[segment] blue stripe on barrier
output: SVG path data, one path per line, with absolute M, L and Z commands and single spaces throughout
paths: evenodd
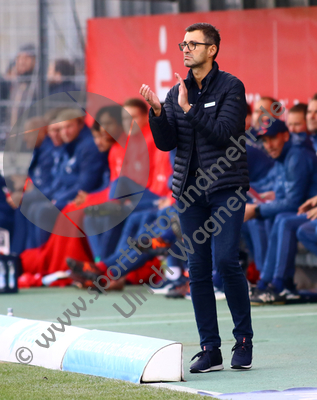
M 175 342 L 135 335 L 111 332 L 93 330 L 86 333 L 72 343 L 65 353 L 62 366 L 62 370 L 106 377 L 107 378 L 119 379 L 135 383 L 139 383 L 145 367 L 154 354 L 160 349 Z

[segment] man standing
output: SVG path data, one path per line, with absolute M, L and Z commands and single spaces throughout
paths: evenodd
M 30 105 L 31 102 L 36 100 L 37 90 L 37 81 L 35 68 L 36 64 L 36 50 L 34 44 L 27 44 L 20 47 L 16 60 L 15 68 L 16 70 L 16 78 L 11 88 L 10 99 L 13 105 L 12 106 L 11 113 L 8 117 L 10 118 L 9 124 L 12 128 Z M 29 113 L 28 116 L 30 117 L 34 116 Z
M 252 368 L 252 330 L 247 282 L 238 260 L 240 232 L 243 220 L 246 199 L 245 194 L 249 187 L 249 181 L 245 148 L 240 144 L 245 128 L 246 106 L 244 85 L 235 77 L 218 69 L 218 64 L 214 61 L 219 51 L 220 36 L 217 29 L 206 23 L 197 23 L 188 27 L 183 41 L 179 46 L 184 58 L 184 65 L 190 68 L 186 81 L 176 74 L 179 83 L 168 92 L 164 108 L 160 103 L 158 98 L 147 85 L 142 85 L 140 93 L 150 105 L 150 125 L 156 145 L 160 150 L 169 151 L 177 147 L 177 153 L 175 159 L 173 181 L 173 196 L 177 199 L 177 203 L 183 235 L 193 239 L 193 233 L 203 226 L 215 211 L 224 210 L 233 195 L 240 193 L 245 202 L 231 214 L 224 213 L 222 232 L 206 237 L 204 241 L 193 240 L 192 248 L 188 253 L 190 276 L 190 288 L 202 351 L 197 354 L 198 360 L 190 368 L 191 373 L 206 372 L 223 369 L 214 292 L 212 280 L 212 259 L 224 282 L 224 289 L 234 324 L 233 332 L 236 342 L 231 363 L 231 368 L 242 369 Z M 204 192 L 197 191 L 198 179 L 206 184 Z M 192 204 L 184 207 L 184 194 L 191 199 Z M 208 174 L 214 178 L 212 182 Z

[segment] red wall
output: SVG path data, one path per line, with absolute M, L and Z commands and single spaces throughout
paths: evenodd
M 307 102 L 317 90 L 317 7 L 288 8 L 179 14 L 171 15 L 113 18 L 97 18 L 88 20 L 87 58 L 87 90 L 107 97 L 121 104 L 127 97 L 137 97 L 141 83 L 149 84 L 164 100 L 166 91 L 176 83 L 174 71 L 186 78 L 187 70 L 183 65 L 182 54 L 176 45 L 183 40 L 186 27 L 195 22 L 207 22 L 213 24 L 220 30 L 221 38 L 220 50 L 217 59 L 220 68 L 238 77 L 245 84 L 248 102 L 252 103 L 254 99 L 262 95 L 268 95 L 276 98 L 289 108 L 297 101 Z

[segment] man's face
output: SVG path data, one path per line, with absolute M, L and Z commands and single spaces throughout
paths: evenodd
M 196 45 L 196 49 L 191 51 L 189 50 L 187 45 L 183 50 L 184 65 L 187 67 L 193 68 L 202 66 L 210 61 L 213 57 L 217 49 L 215 45 L 210 46 L 200 45 Z M 184 42 L 190 42 L 190 41 L 202 43 L 207 43 L 204 35 L 202 31 L 197 30 L 192 32 L 186 32 L 184 38 Z
M 290 112 L 287 117 L 287 121 L 286 123 L 288 128 L 290 132 L 296 133 L 305 132 L 307 131 L 307 128 L 305 114 L 302 112 Z
M 23 138 L 27 148 L 33 150 L 36 146 L 36 141 L 38 134 L 38 130 L 32 129 L 34 130 L 28 130 L 24 132 L 24 138 Z
M 49 83 L 61 83 L 62 81 L 62 77 L 60 73 L 55 71 L 55 63 L 53 60 L 49 65 L 47 75 L 47 79 Z
M 270 108 L 272 104 L 273 103 L 269 100 L 260 100 L 256 102 L 255 101 L 254 108 L 252 115 L 252 126 L 257 130 L 260 128 L 259 123 L 259 118 L 263 113 L 262 109 L 261 111 L 261 106 L 271 115 L 275 118 L 277 117 L 272 113 L 272 112 Z
M 31 56 L 27 53 L 22 53 L 24 52 L 20 53 L 19 53 L 16 59 L 16 71 L 17 75 L 22 75 L 26 73 L 30 73 L 33 71 L 35 64 L 35 56 Z
M 289 132 L 282 132 L 272 137 L 268 136 L 264 136 L 262 137 L 263 145 L 265 149 L 272 158 L 275 159 L 279 157 L 282 152 L 284 145 L 289 139 Z
M 26 144 L 27 149 L 33 150 L 35 148 L 39 148 L 42 143 L 46 135 L 47 130 L 46 126 L 36 129 L 26 130 L 24 133 L 24 140 Z
M 134 124 L 131 133 L 131 135 L 135 134 L 139 132 L 139 128 L 142 129 L 148 122 L 148 115 L 147 113 L 143 113 L 141 109 L 137 107 L 134 107 L 128 106 L 123 109 L 127 112 L 122 111 L 122 120 L 124 131 L 128 134 L 130 130 L 132 119 L 133 119 L 135 123 Z
M 115 118 L 113 118 L 107 111 L 100 116 L 99 122 L 101 126 L 100 128 L 101 132 L 108 133 L 110 137 L 114 138 L 115 140 L 122 132 L 122 126 L 117 122 Z
M 105 152 L 109 150 L 113 144 L 114 143 L 114 139 L 110 136 L 111 135 L 101 128 L 100 127 L 100 131 L 93 130 L 92 133 L 94 140 L 95 143 L 100 153 L 101 152 Z
M 48 127 L 48 135 L 52 141 L 54 146 L 59 146 L 63 144 L 63 142 L 61 138 L 60 129 L 60 123 L 56 123 L 54 124 L 50 124 Z
M 80 132 L 83 126 L 83 122 L 78 118 L 74 119 L 61 122 L 60 123 L 60 131 L 61 137 L 64 143 L 69 143 L 76 139 Z
M 307 116 L 306 114 L 307 127 L 310 132 L 317 132 L 317 100 L 311 100 L 308 105 Z

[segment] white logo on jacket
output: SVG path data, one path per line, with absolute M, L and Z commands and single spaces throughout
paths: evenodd
M 214 100 L 213 102 L 207 103 L 204 104 L 204 108 L 206 108 L 210 107 L 215 106 L 216 102 Z

